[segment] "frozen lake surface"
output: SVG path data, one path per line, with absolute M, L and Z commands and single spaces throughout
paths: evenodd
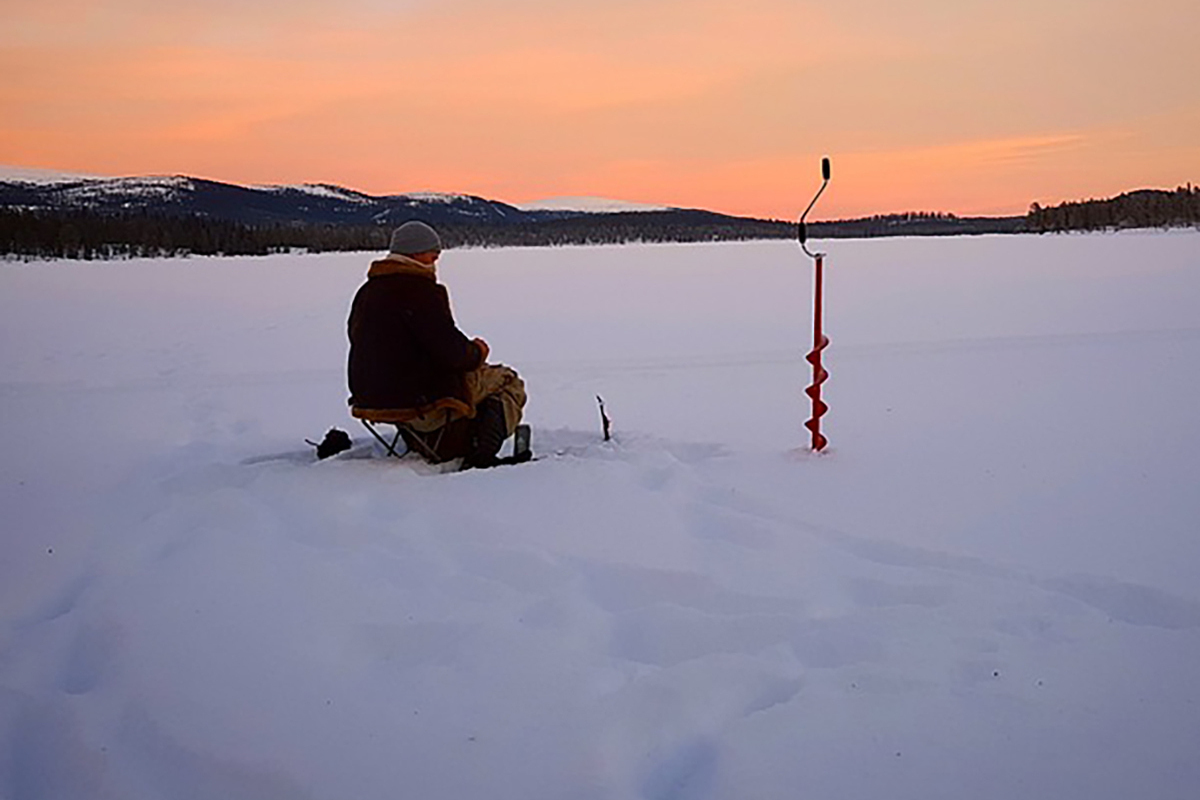
M 719 798 L 1192 800 L 1200 783 L 1200 423 L 1200 232 L 827 241 L 827 454 L 805 452 L 812 268 L 792 242 L 447 251 L 440 269 L 462 328 L 527 378 L 537 463 L 483 472 L 453 473 L 377 457 L 345 408 L 345 316 L 372 254 L 108 262 L 0 263 L 0 797 L 506 800 Z M 303 443 L 337 424 L 360 446 L 318 464 Z M 616 441 L 601 442 L 596 394 L 614 418 Z

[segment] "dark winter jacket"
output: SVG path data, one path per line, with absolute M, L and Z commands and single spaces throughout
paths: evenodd
M 366 283 L 359 289 L 353 301 L 348 324 L 350 347 L 348 373 L 351 406 L 375 409 L 429 409 L 445 405 L 446 397 L 469 404 L 464 375 L 484 363 L 483 350 L 458 329 L 453 319 L 446 288 L 437 282 L 434 270 L 406 260 L 400 261 L 389 258 L 372 263 Z

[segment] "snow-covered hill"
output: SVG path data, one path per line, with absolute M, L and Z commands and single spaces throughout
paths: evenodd
M 17 169 L 10 180 L 0 175 L 0 207 L 48 210 L 85 210 L 113 213 L 141 212 L 184 217 L 200 216 L 253 224 L 274 223 L 306 223 L 352 225 L 398 224 L 416 216 L 434 224 L 498 222 L 540 218 L 535 212 L 523 212 L 502 202 L 466 195 L 421 193 L 390 195 L 377 197 L 328 184 L 306 184 L 290 186 L 243 186 L 184 176 L 157 176 L 106 178 L 62 176 L 54 179 L 24 180 Z
M 632 202 L 600 197 L 581 196 L 579 197 L 558 197 L 516 204 L 518 208 L 531 211 L 566 211 L 588 213 L 607 213 L 661 211 L 671 210 L 666 206 Z
M 360 204 L 369 204 L 372 200 L 371 196 L 331 184 L 319 183 L 307 183 L 305 184 L 279 185 L 272 184 L 251 186 L 250 188 L 263 191 L 284 193 L 295 192 L 326 198 L 330 198 Z
M 80 173 L 71 173 L 40 168 L 0 165 L 0 182 L 39 184 L 52 184 L 76 182 L 86 180 L 104 180 L 99 176 Z
M 182 177 L 111 177 L 18 166 L 0 165 L 0 183 L 17 183 L 41 186 L 53 186 L 66 183 L 90 185 L 94 194 L 117 191 L 125 184 L 131 189 L 187 180 Z M 670 211 L 668 206 L 632 202 L 600 197 L 580 196 L 549 198 L 510 206 L 525 211 L 541 211 L 587 213 L 604 213 L 638 211 Z M 371 204 L 378 199 L 365 193 L 328 183 L 304 183 L 300 184 L 261 184 L 242 187 L 250 190 L 277 193 L 300 193 L 358 204 Z M 417 201 L 447 204 L 454 204 L 477 199 L 468 194 L 437 192 L 408 192 L 392 196 Z
M 344 408 L 345 314 L 369 260 L 362 254 L 96 263 L 0 263 L 0 798 L 253 799 L 260 800 L 797 798 L 1191 800 L 1200 781 L 1200 648 L 1199 425 L 1199 233 L 828 241 L 826 429 L 833 449 L 819 458 L 803 451 L 811 270 L 793 243 L 450 251 L 439 268 L 462 326 L 527 377 L 537 463 L 485 472 L 448 473 L 376 456 Z M 355 450 L 318 464 L 303 441 L 337 424 L 354 434 Z M 595 395 L 603 396 L 617 439 L 602 443 Z
M 467 194 L 422 191 L 375 196 L 327 183 L 244 186 L 185 176 L 97 177 L 18 167 L 0 167 L 0 208 L 118 212 L 142 211 L 177 216 L 203 216 L 248 223 L 397 224 L 415 216 L 435 224 L 459 223 L 484 224 L 528 223 L 619 211 L 660 211 L 668 209 L 654 206 L 640 206 L 595 198 L 576 198 L 520 207 Z

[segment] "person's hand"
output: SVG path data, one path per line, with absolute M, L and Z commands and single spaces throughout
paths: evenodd
M 473 341 L 479 348 L 482 354 L 482 361 L 486 362 L 490 353 L 490 349 L 487 343 L 482 338 L 476 337 Z

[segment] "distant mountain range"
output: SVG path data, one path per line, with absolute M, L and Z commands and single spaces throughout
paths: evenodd
M 796 235 L 795 222 L 738 217 L 704 210 L 645 205 L 591 197 L 569 197 L 517 205 L 471 195 L 422 192 L 376 196 L 330 184 L 244 186 L 185 176 L 161 176 L 106 178 L 0 166 L 0 251 L 34 255 L 198 252 L 257 253 L 297 247 L 313 250 L 376 249 L 386 244 L 387 230 L 410 219 L 421 219 L 439 228 L 448 246 L 530 246 L 635 242 L 683 242 L 791 238 Z M 904 214 L 809 224 L 809 234 L 813 239 L 908 235 L 945 235 L 1018 232 L 1024 228 L 1025 217 L 961 218 L 945 214 Z
M 0 167 L 0 208 L 45 211 L 77 210 L 104 213 L 150 212 L 173 216 L 197 216 L 255 225 L 283 223 L 392 226 L 417 216 L 432 224 L 499 224 L 543 221 L 592 214 L 675 211 L 679 209 L 594 197 L 555 198 L 517 205 L 466 194 L 419 192 L 377 196 L 330 184 L 268 185 L 239 185 L 186 176 L 103 177 L 71 174 L 30 168 Z
M 451 223 L 498 224 L 560 218 L 588 212 L 550 209 L 524 210 L 513 205 L 466 194 L 418 193 L 374 196 L 330 184 L 309 184 L 294 186 L 244 186 L 184 176 L 101 178 L 65 176 L 55 179 L 5 179 L 0 172 L 0 208 L 46 211 L 78 210 L 105 213 L 152 212 L 159 215 L 208 218 L 252 225 L 275 224 L 373 225 L 392 226 L 417 216 L 434 225 Z
M 599 198 L 562 198 L 519 206 L 471 195 L 422 192 L 376 196 L 334 185 L 244 186 L 185 176 L 162 176 L 107 178 L 0 168 L 0 253 L 36 256 L 98 257 L 195 253 L 254 254 L 299 248 L 311 250 L 371 250 L 386 246 L 389 229 L 414 218 L 436 226 L 447 246 L 523 246 L 740 240 L 792 237 L 795 233 L 794 223 L 731 216 L 708 211 L 633 204 Z
M 254 226 L 281 225 L 393 226 L 417 217 L 433 225 L 520 229 L 547 223 L 576 232 L 589 222 L 604 228 L 668 227 L 691 230 L 686 240 L 706 238 L 691 229 L 698 225 L 720 228 L 720 238 L 790 237 L 794 233 L 793 223 L 721 214 L 709 211 L 639 204 L 593 197 L 566 197 L 517 205 L 471 195 L 422 192 L 376 196 L 330 184 L 245 186 L 185 176 L 102 177 L 59 173 L 42 170 L 0 167 L 0 209 L 48 212 L 89 212 L 107 215 L 149 213 L 159 216 L 211 219 Z M 984 218 L 962 219 L 948 215 L 892 215 L 887 217 L 812 224 L 812 236 L 915 234 L 1012 231 L 1020 218 Z

